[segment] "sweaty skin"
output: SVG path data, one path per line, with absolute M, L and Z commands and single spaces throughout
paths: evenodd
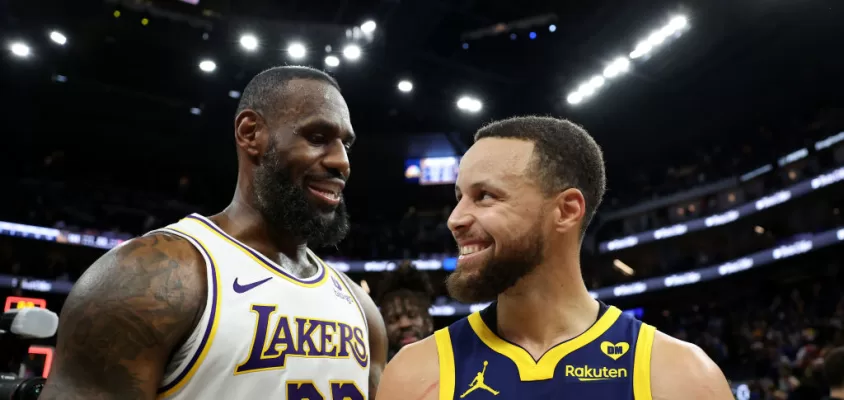
M 734 398 L 724 375 L 714 362 L 697 346 L 678 340 L 660 332 L 656 332 L 651 358 L 651 389 L 653 400 L 733 400 Z M 435 337 L 429 337 L 421 341 L 405 347 L 395 356 L 384 371 L 379 392 L 379 400 L 440 400 L 440 390 L 439 367 Z

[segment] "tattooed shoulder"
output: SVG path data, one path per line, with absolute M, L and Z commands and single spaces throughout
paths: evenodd
M 92 265 L 76 283 L 61 312 L 55 363 L 41 399 L 153 399 L 162 377 L 164 368 L 170 354 L 190 332 L 203 310 L 206 294 L 205 268 L 201 255 L 185 239 L 166 234 L 156 234 L 132 240 L 108 253 Z

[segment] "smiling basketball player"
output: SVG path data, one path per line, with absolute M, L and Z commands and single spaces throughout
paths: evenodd
M 434 336 L 404 348 L 387 367 L 379 391 L 380 400 L 404 399 L 423 400 L 548 399 L 665 400 L 732 400 L 730 389 L 721 371 L 699 348 L 657 332 L 654 328 L 592 298 L 582 280 L 579 260 L 582 237 L 604 194 L 606 181 L 601 149 L 583 129 L 565 120 L 536 117 L 520 117 L 492 123 L 475 134 L 475 142 L 462 159 L 455 189 L 458 202 L 447 222 L 460 248 L 457 270 L 446 281 L 451 296 L 463 302 L 494 301 L 491 306 L 436 332 Z

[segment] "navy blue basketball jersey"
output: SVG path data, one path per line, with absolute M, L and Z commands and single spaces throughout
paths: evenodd
M 464 399 L 468 400 L 509 399 L 529 400 L 568 399 L 651 400 L 650 381 L 650 360 L 655 328 L 623 313 L 617 308 L 602 304 L 596 323 L 580 335 L 551 348 L 536 361 L 526 350 L 496 335 L 496 302 L 489 307 L 435 332 L 440 369 L 440 400 Z

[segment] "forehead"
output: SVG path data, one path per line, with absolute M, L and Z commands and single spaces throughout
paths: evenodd
M 406 313 L 413 311 L 417 311 L 421 309 L 422 305 L 420 300 L 412 296 L 401 295 L 403 296 L 396 296 L 386 301 L 383 307 L 385 315 L 390 315 Z
M 510 178 L 518 178 L 523 176 L 531 161 L 534 147 L 531 141 L 506 138 L 485 138 L 476 142 L 465 154 L 461 160 L 457 182 L 457 186 L 470 185 L 477 181 L 488 179 L 506 180 Z
M 279 102 L 279 115 L 291 122 L 313 119 L 325 119 L 343 126 L 350 125 L 349 109 L 343 97 L 337 89 L 328 83 L 312 79 L 294 79 L 287 83 L 283 90 L 282 96 L 284 100 Z

